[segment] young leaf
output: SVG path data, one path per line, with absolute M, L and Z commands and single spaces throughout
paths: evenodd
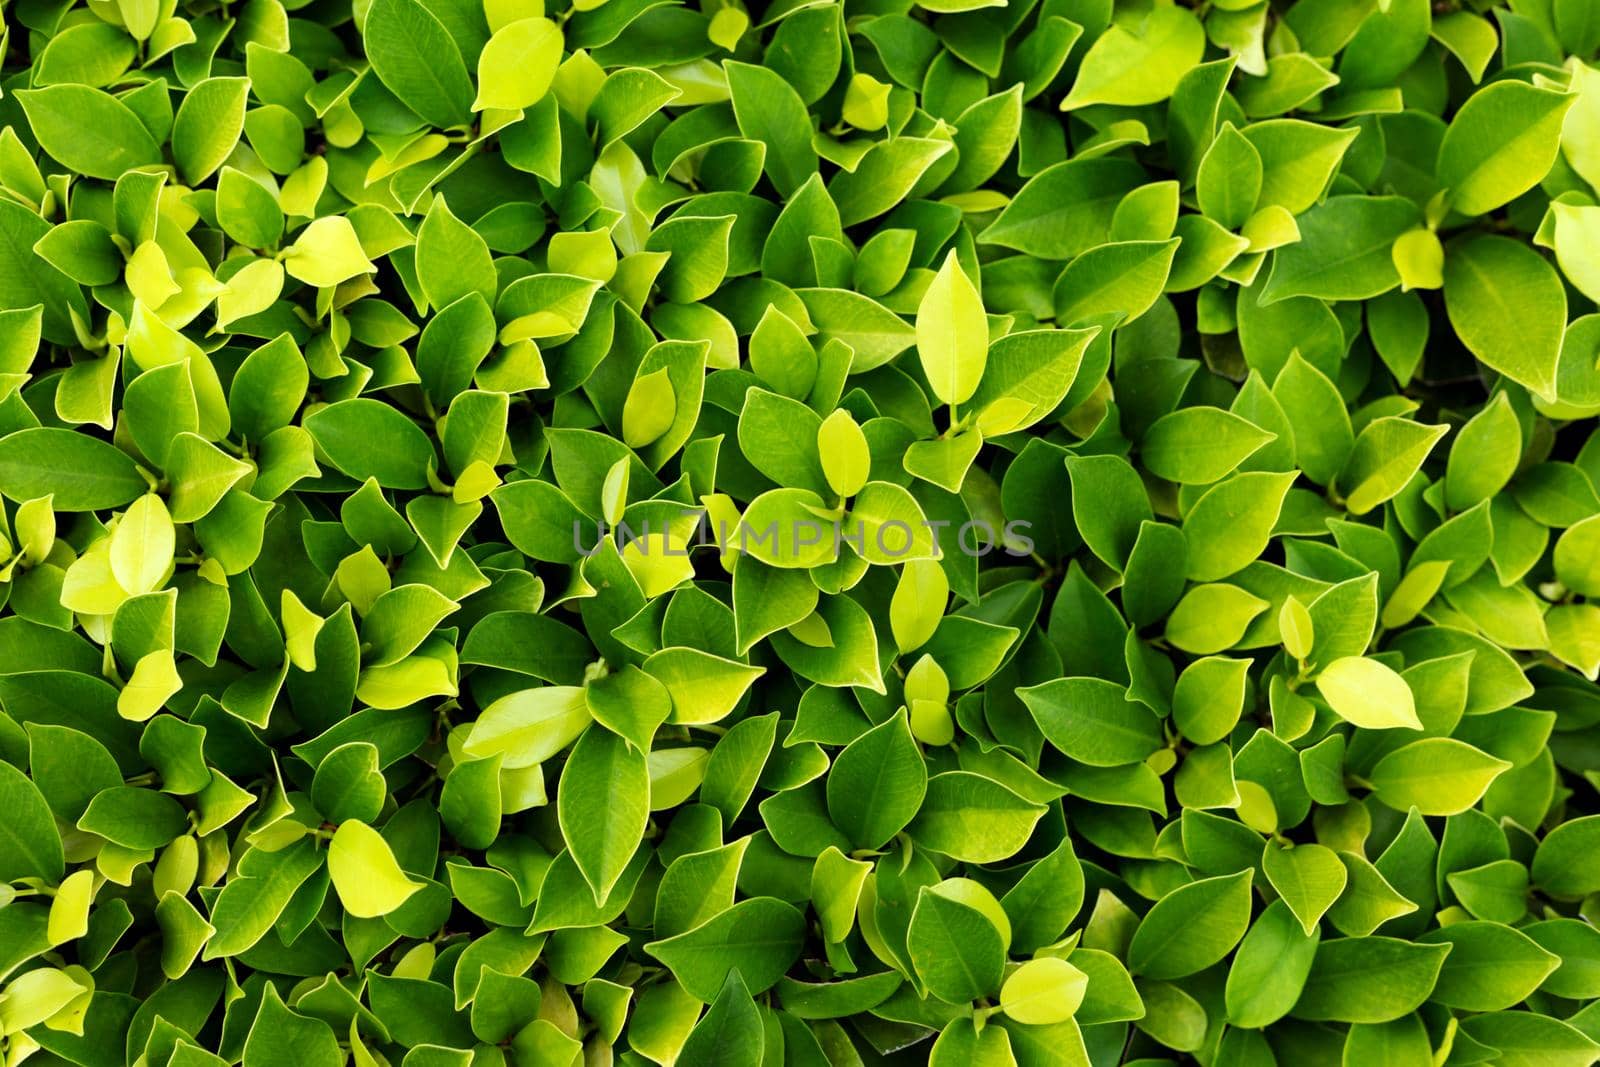
M 347 820 L 335 831 L 328 848 L 328 873 L 341 903 L 350 915 L 359 918 L 374 918 L 390 914 L 423 888 L 423 884 L 412 879 L 400 868 L 388 842 L 372 828 L 357 820 Z
M 945 404 L 963 405 L 976 391 L 987 364 L 989 331 L 982 301 L 953 251 L 947 257 L 919 304 L 916 321 L 916 342 L 923 369 L 936 396 Z

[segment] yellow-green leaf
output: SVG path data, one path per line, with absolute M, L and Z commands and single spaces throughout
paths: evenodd
M 157 649 L 140 658 L 126 685 L 118 695 L 117 710 L 122 718 L 138 722 L 146 721 L 160 711 L 167 701 L 182 688 L 182 681 L 178 673 L 173 653 L 170 649 Z
M 841 496 L 847 497 L 856 495 L 866 483 L 870 470 L 871 456 L 867 441 L 855 419 L 847 410 L 840 408 L 831 413 L 822 423 L 817 432 L 817 445 L 825 477 L 830 487 Z
M 117 583 L 128 593 L 138 595 L 158 589 L 172 566 L 175 547 L 175 527 L 165 502 L 156 494 L 147 494 L 128 507 L 111 536 L 109 564 Z
M 632 384 L 623 407 L 622 428 L 623 441 L 631 448 L 641 448 L 654 442 L 669 430 L 676 419 L 676 400 L 668 368 L 663 367 L 655 371 L 638 377 Z
M 287 653 L 292 663 L 302 671 L 311 672 L 317 670 L 315 650 L 316 640 L 324 624 L 325 620 L 305 606 L 291 589 L 284 588 L 281 598 L 281 614 Z
M 891 629 L 897 646 L 903 654 L 913 651 L 929 641 L 943 616 L 950 591 L 948 579 L 939 563 L 929 559 L 907 561 L 903 568 L 890 604 Z
M 1323 668 L 1316 681 L 1317 687 L 1334 712 L 1347 721 L 1365 729 L 1409 728 L 1422 730 L 1422 724 L 1417 715 L 1414 696 L 1408 684 L 1396 671 L 1376 660 L 1359 656 L 1348 656 L 1333 661 Z
M 1049 1025 L 1071 1019 L 1083 1001 L 1089 982 L 1089 976 L 1066 960 L 1051 956 L 1043 956 L 1024 963 L 1006 979 L 1000 994 L 1001 1007 L 1007 1017 L 1026 1025 Z
M 516 20 L 498 29 L 484 46 L 478 60 L 478 93 L 472 107 L 475 112 L 490 109 L 516 110 L 526 108 L 538 102 L 550 88 L 561 62 L 563 39 L 561 29 L 549 19 L 540 16 Z
M 986 365 L 988 350 L 988 326 L 981 298 L 952 250 L 927 289 L 918 307 L 915 330 L 918 350 L 923 369 L 938 400 L 948 404 L 962 404 L 977 390 Z
M 328 872 L 345 912 L 355 918 L 374 918 L 389 914 L 422 888 L 424 884 L 408 877 L 400 867 L 388 843 L 376 830 L 356 820 L 346 820 L 335 832 L 328 849 Z
M 346 217 L 339 215 L 328 215 L 316 219 L 302 230 L 284 258 L 284 267 L 291 277 L 317 287 L 331 287 L 362 274 L 376 273 L 377 268 L 367 257 L 354 228 Z
M 47 937 L 51 945 L 59 945 L 83 937 L 88 931 L 90 908 L 96 889 L 96 873 L 86 868 L 75 871 L 62 881 L 50 905 L 47 924 Z

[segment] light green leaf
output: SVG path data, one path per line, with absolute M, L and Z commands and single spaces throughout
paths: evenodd
M 1510 201 L 1534 186 L 1547 174 L 1556 158 L 1563 119 L 1576 98 L 1572 95 L 1534 87 L 1514 80 L 1497 82 L 1471 95 L 1453 118 L 1440 145 L 1437 167 L 1438 178 L 1451 191 L 1451 208 L 1465 215 L 1481 215 Z
M 1427 738 L 1409 744 L 1384 756 L 1373 769 L 1369 777 L 1375 793 L 1386 805 L 1401 811 L 1414 807 L 1426 815 L 1454 815 L 1471 808 L 1499 775 L 1510 769 L 1510 764 L 1463 742 L 1448 738 Z
M 290 276 L 317 287 L 330 287 L 362 274 L 376 273 L 377 268 L 368 258 L 353 227 L 345 216 L 330 215 L 317 218 L 300 232 L 284 260 L 285 269 Z
M 340 825 L 328 846 L 328 870 L 334 888 L 347 913 L 358 918 L 374 918 L 390 914 L 423 888 L 423 884 L 408 877 L 398 864 L 390 846 L 379 833 L 360 821 L 348 820 Z
M 1423 726 L 1416 713 L 1414 696 L 1409 686 L 1397 672 L 1377 660 L 1359 656 L 1347 656 L 1328 663 L 1316 678 L 1317 687 L 1332 709 L 1342 718 L 1364 729 L 1406 728 L 1421 730 Z
M 538 102 L 550 88 L 561 60 L 563 44 L 561 29 L 547 18 L 533 17 L 516 20 L 497 28 L 478 57 L 478 92 L 471 109 L 476 112 L 490 108 L 513 110 L 526 108 Z
M 1113 24 L 1092 44 L 1083 61 L 1071 91 L 1061 105 L 1064 111 L 1097 103 L 1135 106 L 1157 103 L 1171 96 L 1181 77 L 1201 61 L 1205 46 L 1205 30 L 1190 10 L 1174 6 L 1155 7 L 1141 20 Z
M 982 300 L 952 251 L 947 257 L 919 304 L 916 322 L 916 342 L 923 369 L 937 397 L 946 404 L 957 405 L 965 403 L 977 389 L 987 364 L 989 335 Z
M 1023 964 L 1007 978 L 1001 990 L 1000 1001 L 1002 1009 L 1009 1018 L 1026 1025 L 1049 1025 L 1070 1019 L 1082 1002 L 1089 980 L 1088 976 L 1068 961 L 1054 957 L 1042 957 Z

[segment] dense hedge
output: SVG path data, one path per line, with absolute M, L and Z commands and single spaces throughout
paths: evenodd
M 0 1062 L 159 1067 L 528 1067 L 625 1064 L 832 1067 L 890 1061 L 954 1065 L 1586 1065 L 1600 1056 L 1600 540 L 1600 68 L 1600 8 L 1590 0 L 1126 0 L 733 1 L 543 0 L 15 0 L 5 11 L 0 208 Z

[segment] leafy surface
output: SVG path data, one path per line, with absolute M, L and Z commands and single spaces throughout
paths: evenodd
M 1590 0 L 711 0 L 29 1 L 6 6 L 0 101 L 0 1061 L 90 1067 L 670 1067 L 784 1067 L 925 1062 L 944 1067 L 1587 1065 L 1600 1058 L 1600 62 L 1600 8 Z

